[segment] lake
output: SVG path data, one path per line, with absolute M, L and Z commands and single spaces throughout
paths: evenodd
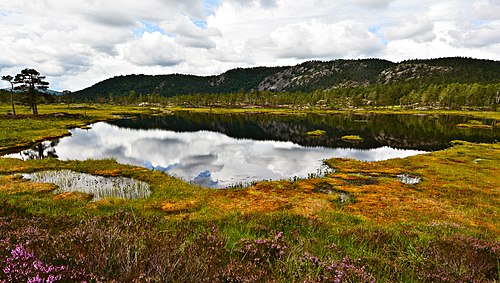
M 303 178 L 316 174 L 320 175 L 324 172 L 323 160 L 334 157 L 352 158 L 364 161 L 372 161 L 406 157 L 449 147 L 452 140 L 464 140 L 474 142 L 493 142 L 500 137 L 498 129 L 459 129 L 456 124 L 467 122 L 471 118 L 462 116 L 373 115 L 321 115 L 281 116 L 262 114 L 223 114 L 178 112 L 168 116 L 141 116 L 109 122 L 101 122 L 91 125 L 91 129 L 71 129 L 71 136 L 39 144 L 35 148 L 7 156 L 25 159 L 55 157 L 64 160 L 78 160 L 112 158 L 121 163 L 141 166 L 160 171 L 204 187 L 223 188 L 264 180 Z M 362 142 L 352 143 L 341 140 L 344 135 L 358 135 L 364 138 Z M 319 137 L 311 137 L 305 133 L 318 129 L 325 130 L 326 134 Z M 494 121 L 482 119 L 483 123 L 493 125 Z

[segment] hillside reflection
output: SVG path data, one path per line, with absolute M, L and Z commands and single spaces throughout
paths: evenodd
M 385 146 L 404 149 L 411 149 L 431 151 L 448 148 L 451 140 L 464 140 L 474 142 L 486 142 L 491 143 L 500 138 L 500 130 L 496 126 L 492 130 L 476 129 L 463 129 L 457 128 L 457 124 L 467 122 L 471 117 L 459 116 L 388 115 L 323 115 L 281 116 L 262 114 L 245 115 L 241 114 L 230 114 L 218 115 L 206 113 L 195 113 L 179 112 L 174 115 L 163 117 L 142 117 L 136 120 L 120 120 L 111 123 L 119 126 L 134 129 L 164 129 L 181 132 L 210 131 L 223 133 L 231 137 L 258 140 L 290 141 L 303 146 L 314 146 L 369 149 Z M 360 135 L 365 140 L 361 143 L 355 144 L 342 141 L 341 137 L 347 135 Z M 317 138 L 309 137 L 305 133 L 318 129 L 326 130 L 327 135 Z M 485 124 L 494 125 L 495 121 L 483 120 Z

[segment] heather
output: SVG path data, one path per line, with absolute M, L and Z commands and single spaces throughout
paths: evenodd
M 430 233 L 409 232 L 403 227 L 363 227 L 346 223 L 350 227 L 340 228 L 318 221 L 283 213 L 266 216 L 233 216 L 217 221 L 200 222 L 196 221 L 168 221 L 155 216 L 151 217 L 138 216 L 132 211 L 121 210 L 107 216 L 93 217 L 88 215 L 77 219 L 69 217 L 49 218 L 36 216 L 18 209 L 4 200 L 1 211 L 0 231 L 4 238 L 0 242 L 0 278 L 6 282 L 24 281 L 37 282 L 261 282 L 373 282 L 377 281 L 418 282 L 492 282 L 498 278 L 497 264 L 500 259 L 500 242 L 482 240 L 475 237 L 452 233 L 431 237 L 431 233 L 439 232 L 435 227 L 427 227 Z

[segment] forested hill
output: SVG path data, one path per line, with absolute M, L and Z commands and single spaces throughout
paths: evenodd
M 129 95 L 132 91 L 137 95 L 158 94 L 165 97 L 169 97 L 184 94 L 232 93 L 258 91 L 289 92 L 308 92 L 342 87 L 361 86 L 370 86 L 380 84 L 390 84 L 406 82 L 424 84 L 475 83 L 489 84 L 500 82 L 500 62 L 496 61 L 465 58 L 442 58 L 425 60 L 412 60 L 395 63 L 386 60 L 376 59 L 320 61 L 310 61 L 294 66 L 274 67 L 241 68 L 230 70 L 218 76 L 200 76 L 176 74 L 151 76 L 147 75 L 131 75 L 114 77 L 98 83 L 88 88 L 72 93 L 72 97 L 78 100 L 90 100 Z

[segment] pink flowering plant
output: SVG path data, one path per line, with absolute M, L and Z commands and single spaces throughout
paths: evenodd
M 1 277 L 5 278 L 0 280 L 1 283 L 14 282 L 46 283 L 66 281 L 77 281 L 82 275 L 66 266 L 58 266 L 50 264 L 46 264 L 34 256 L 34 254 L 25 248 L 22 243 L 17 245 L 10 252 L 10 256 L 3 260 L 3 268 L 2 270 L 3 274 Z M 84 279 L 79 282 L 86 282 Z

